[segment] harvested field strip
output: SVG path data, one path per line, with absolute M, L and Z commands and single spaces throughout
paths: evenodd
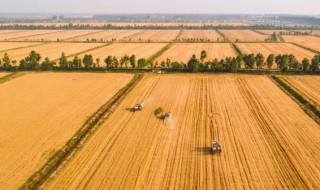
M 60 31 L 53 30 L 49 30 L 47 31 L 42 33 L 38 33 L 30 35 L 25 36 L 22 38 L 30 38 L 40 36 L 40 35 L 53 34 L 60 32 Z M 17 37 L 13 38 L 10 38 L 9 41 L 14 41 L 19 39 L 22 37 Z
M 88 52 L 78 55 L 78 56 L 83 58 L 84 54 L 90 54 L 95 58 L 93 59 L 100 58 L 100 59 L 103 65 L 104 64 L 103 62 L 107 56 L 114 56 L 120 59 L 124 56 L 126 55 L 130 56 L 134 54 L 135 55 L 137 60 L 140 58 L 145 58 L 147 59 L 153 55 L 165 46 L 168 45 L 165 43 L 116 43 L 102 48 L 96 49 L 92 51 L 88 51 Z
M 12 34 L 18 32 L 22 32 L 26 30 L 0 30 L 0 35 L 3 34 L 7 34 L 11 33 Z
M 127 40 L 134 42 L 134 41 L 139 42 L 170 42 L 174 41 L 179 34 L 180 32 L 180 30 L 144 30 L 143 32 L 139 33 L 136 34 L 127 38 L 126 41 L 129 41 Z
M 93 132 L 92 130 L 100 125 L 112 113 L 121 102 L 124 99 L 125 95 L 131 91 L 144 76 L 139 74 L 134 77 L 130 83 L 129 83 L 123 88 L 111 99 L 96 111 L 93 115 L 88 118 L 84 124 L 71 139 L 67 142 L 65 146 L 61 149 L 52 157 L 49 160 L 43 167 L 32 176 L 28 180 L 25 184 L 22 185 L 21 189 L 35 189 L 41 186 L 44 181 L 52 174 L 75 149 Z
M 214 30 L 182 30 L 182 34 L 180 35 L 178 39 L 181 40 L 187 40 L 196 39 L 201 40 L 199 39 L 214 41 L 218 41 L 217 39 L 223 40 L 222 39 L 223 37 L 218 33 Z
M 271 54 L 276 54 L 274 55 L 283 54 L 294 54 L 299 61 L 301 61 L 305 58 L 312 58 L 315 54 L 312 52 L 296 46 L 289 43 L 237 43 L 236 45 L 243 53 L 248 54 L 252 53 L 256 54 L 260 53 L 264 55 L 266 58 Z
M 263 35 L 259 33 L 255 32 L 251 30 L 219 30 L 223 35 L 223 36 L 227 37 L 230 41 L 235 42 L 238 40 L 244 42 L 255 42 L 260 41 L 258 42 L 263 42 L 269 37 L 271 36 L 267 35 Z
M 206 50 L 208 55 L 207 56 L 207 60 L 212 60 L 216 58 L 219 59 L 224 59 L 227 57 L 233 57 L 237 55 L 237 54 L 229 43 L 175 43 L 171 48 L 166 51 L 160 56 L 157 59 L 158 62 L 166 61 L 168 57 L 172 61 L 182 61 L 186 63 L 191 57 L 191 56 L 195 54 L 199 59 L 202 50 Z
M 284 91 L 290 95 L 298 102 L 299 102 L 302 107 L 308 115 L 312 118 L 320 125 L 320 109 L 315 105 L 309 101 L 303 96 L 293 88 L 284 81 L 276 76 L 272 76 L 272 78 Z M 312 113 L 309 112 L 311 111 Z M 307 108 L 304 108 L 305 107 Z
M 282 36 L 286 42 L 290 42 L 298 45 L 301 46 L 311 49 L 315 51 L 320 52 L 320 38 L 313 36 L 297 36 L 293 35 L 293 36 L 284 35 Z
M 287 76 L 283 75 L 285 76 L 277 76 L 280 78 L 290 85 L 293 88 L 300 93 L 303 97 L 307 98 L 315 104 L 317 104 L 319 107 L 320 108 L 320 76 L 315 75 L 313 76 Z
M 109 44 L 105 44 L 95 47 L 94 47 L 90 49 L 85 50 L 80 52 L 78 52 L 74 54 L 68 55 L 67 58 L 74 58 L 76 56 L 88 53 L 89 55 L 91 51 L 97 50 L 104 47 L 111 45 L 111 43 L 107 43 Z M 103 61 L 102 59 L 101 61 Z
M 7 82 L 16 78 L 20 77 L 24 75 L 24 73 L 0 73 L 0 84 Z
M 128 74 L 84 73 L 32 73 L 2 84 L 0 86 L 0 100 L 1 104 L 0 115 L 0 183 L 2 189 L 16 189 L 24 183 L 33 174 L 37 171 L 54 155 L 66 144 L 81 127 L 89 117 L 94 114 L 101 106 L 107 102 L 122 88 L 129 83 L 133 76 Z M 55 166 L 51 165 L 45 169 L 52 170 Z
M 173 75 L 163 76 L 147 75 L 125 99 L 107 121 L 93 134 L 76 154 L 54 177 L 45 184 L 44 189 L 173 189 L 290 189 L 316 189 L 320 187 L 318 180 L 320 176 L 320 143 L 320 127 L 302 111 L 297 104 L 265 76 L 229 75 Z M 159 106 L 173 113 L 173 118 L 163 121 L 154 117 L 153 112 Z M 212 155 L 210 146 L 213 139 L 222 142 L 222 154 Z M 143 109 L 140 113 L 130 111 L 137 101 L 143 104 Z
M 57 30 L 52 30 L 55 31 L 54 33 L 38 35 L 36 36 L 23 37 L 15 40 L 22 41 L 50 41 L 48 42 L 55 41 L 63 41 L 66 39 L 72 38 L 73 37 L 80 36 L 92 33 L 97 32 L 97 30 Z
M 85 41 L 95 39 L 99 42 L 102 41 L 111 41 L 114 39 L 116 39 L 116 41 L 120 41 L 126 38 L 130 38 L 130 36 L 134 35 L 140 32 L 142 32 L 142 30 L 104 30 L 98 33 L 84 35 L 80 37 L 71 38 L 68 40 L 77 41 Z
M 5 53 L 9 51 L 17 50 L 25 48 L 29 48 L 34 47 L 41 45 L 44 45 L 44 43 L 37 43 L 21 42 L 0 42 L 0 47 L 1 45 L 0 52 L 0 53 L 4 52 Z
M 67 41 L 71 40 L 72 42 L 72 39 L 76 38 L 80 38 L 88 35 L 87 33 L 83 34 L 82 34 L 75 36 L 67 38 L 64 38 L 65 41 Z M 89 35 L 92 35 L 98 34 L 104 32 L 102 30 L 98 30 L 96 31 L 92 31 L 92 33 L 89 33 Z
M 1 34 L 0 36 L 0 40 L 9 40 L 13 39 L 22 38 L 30 36 L 32 36 L 40 34 L 54 33 L 57 31 L 53 30 L 27 30 L 23 31 L 14 33 Z
M 8 51 L 7 52 L 11 59 L 18 60 L 18 61 L 24 58 L 29 55 L 29 53 L 33 50 L 41 54 L 42 58 L 48 57 L 52 60 L 58 59 L 63 51 L 66 55 L 66 56 L 78 53 L 95 47 L 101 46 L 101 43 L 44 43 L 46 44 L 37 45 L 32 47 L 19 49 Z M 4 52 L 2 52 L 1 54 L 0 52 L 0 57 L 4 56 Z
M 306 50 L 312 52 L 316 54 L 320 54 L 320 51 L 317 51 L 313 49 L 306 47 L 306 46 L 291 42 L 291 44 L 292 44 Z
M 152 62 L 153 62 L 157 60 L 157 58 L 158 58 L 165 52 L 170 49 L 173 45 L 173 43 L 170 43 L 168 44 L 161 49 L 149 58 L 147 59 Z

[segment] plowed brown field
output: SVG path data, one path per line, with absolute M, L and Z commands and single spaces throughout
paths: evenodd
M 299 61 L 301 61 L 305 58 L 311 58 L 316 54 L 312 52 L 299 47 L 292 44 L 286 43 L 238 43 L 236 44 L 242 52 L 247 54 L 254 53 L 254 54 L 261 53 L 265 56 L 265 58 L 271 54 L 276 54 L 274 55 L 283 54 L 294 54 Z
M 99 46 L 101 46 L 101 44 L 97 43 L 48 43 L 50 44 L 46 44 L 38 46 L 20 49 L 16 50 L 8 51 L 7 52 L 11 59 L 15 59 L 15 60 L 19 61 L 27 56 L 33 50 L 41 54 L 42 58 L 48 57 L 52 60 L 57 59 L 60 57 L 62 52 L 65 52 L 66 55 L 71 55 L 77 53 Z M 5 52 L 1 52 L 3 53 L 0 53 L 0 57 L 2 57 L 3 56 Z
M 218 39 L 222 40 L 223 38 L 219 33 L 214 30 L 183 30 L 181 36 L 180 35 L 179 40 L 186 40 L 195 39 L 204 40 L 217 41 L 217 39 Z
M 298 105 L 265 76 L 225 75 L 208 76 L 204 75 L 171 75 L 169 76 L 146 76 L 119 106 L 112 116 L 95 132 L 75 155 L 55 177 L 46 184 L 45 189 L 319 189 L 320 167 L 320 128 L 312 119 L 308 117 Z M 163 121 L 153 117 L 153 111 L 160 106 L 173 113 L 173 118 Z M 212 155 L 210 147 L 213 139 L 219 140 L 222 144 L 222 154 Z M 140 101 L 144 106 L 143 111 L 135 113 L 127 110 Z
M 41 73 L 43 74 L 29 74 L 0 85 L 0 100 L 1 104 L 0 115 L 0 183 L 1 189 L 16 189 L 47 161 L 49 157 L 65 144 L 82 125 L 88 116 L 89 116 L 105 103 L 117 92 L 131 80 L 132 75 L 124 74 L 79 74 L 75 73 L 71 74 Z
M 182 61 L 186 63 L 191 57 L 194 53 L 199 59 L 202 50 L 206 50 L 208 55 L 207 56 L 207 60 L 212 60 L 215 58 L 220 59 L 224 59 L 227 57 L 233 57 L 237 55 L 236 53 L 230 44 L 224 43 L 178 43 L 176 44 L 175 44 L 169 49 L 162 54 L 157 60 L 158 62 L 165 61 L 169 58 L 173 61 Z
M 306 98 L 308 99 L 320 108 L 320 76 L 278 76 L 281 78 L 285 80 L 288 84 L 295 89 L 302 95 Z
M 320 51 L 320 39 L 319 37 L 309 36 L 283 36 L 284 40 L 287 42 L 291 42 L 296 43 L 298 44 L 314 50 L 319 51 Z
M 253 31 L 249 30 L 218 30 L 225 35 L 225 37 L 234 42 L 238 39 L 239 40 L 243 42 L 254 42 L 256 41 L 263 42 L 268 38 L 271 36 L 267 35 L 263 35 Z

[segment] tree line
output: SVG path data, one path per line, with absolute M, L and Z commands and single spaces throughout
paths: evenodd
M 281 54 L 277 55 L 271 54 L 267 57 L 260 53 L 256 54 L 249 54 L 239 55 L 235 57 L 227 57 L 224 59 L 215 59 L 206 61 L 208 53 L 204 49 L 197 59 L 197 55 L 192 55 L 192 56 L 187 63 L 182 62 L 172 61 L 168 58 L 164 61 L 159 62 L 157 61 L 154 62 L 144 58 L 137 59 L 135 54 L 130 56 L 126 55 L 119 59 L 114 56 L 108 55 L 104 60 L 100 60 L 100 58 L 95 58 L 90 54 L 86 54 L 81 58 L 77 56 L 70 60 L 63 52 L 57 61 L 53 61 L 46 57 L 42 60 L 42 56 L 37 51 L 31 51 L 29 55 L 17 62 L 16 60 L 12 60 L 6 52 L 0 60 L 0 68 L 8 69 L 14 67 L 23 70 L 52 70 L 55 68 L 67 69 L 78 68 L 98 68 L 105 67 L 109 69 L 126 68 L 153 68 L 176 69 L 185 70 L 191 72 L 202 72 L 207 71 L 224 72 L 222 71 L 235 73 L 239 71 L 239 69 L 245 69 L 249 70 L 256 69 L 261 70 L 265 68 L 271 69 L 275 67 L 283 72 L 293 71 L 314 72 L 319 71 L 320 59 L 320 55 L 315 55 L 312 59 L 304 58 L 301 63 L 293 54 Z M 104 64 L 100 63 L 103 61 Z

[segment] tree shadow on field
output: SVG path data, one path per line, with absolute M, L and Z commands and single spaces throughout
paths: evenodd
M 197 152 L 203 155 L 212 155 L 212 151 L 211 147 L 197 147 L 196 150 Z
M 135 108 L 126 108 L 125 110 L 129 112 L 135 112 Z

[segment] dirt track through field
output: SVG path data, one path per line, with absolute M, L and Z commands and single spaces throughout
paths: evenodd
M 67 73 L 63 74 L 59 73 L 43 73 L 39 74 L 29 74 L 0 85 L 0 100 L 1 104 L 0 115 L 0 189 L 16 189 L 21 185 L 37 170 L 59 149 L 69 140 L 82 125 L 86 119 L 111 98 L 124 86 L 132 79 L 132 75 L 124 74 L 111 74 Z
M 185 76 L 181 75 L 159 76 L 149 75 L 137 86 L 108 120 L 93 135 L 59 173 L 50 181 L 46 184 L 45 189 L 196 189 L 319 189 L 320 167 L 320 128 L 312 119 L 308 117 L 292 99 L 286 95 L 271 81 L 265 76 L 227 75 L 193 75 Z M 160 106 L 173 113 L 173 118 L 163 121 L 153 117 L 153 110 Z M 212 139 L 219 140 L 222 144 L 222 153 L 218 155 L 212 155 L 210 149 Z M 134 113 L 129 110 L 136 102 L 141 102 L 144 107 L 143 111 Z

